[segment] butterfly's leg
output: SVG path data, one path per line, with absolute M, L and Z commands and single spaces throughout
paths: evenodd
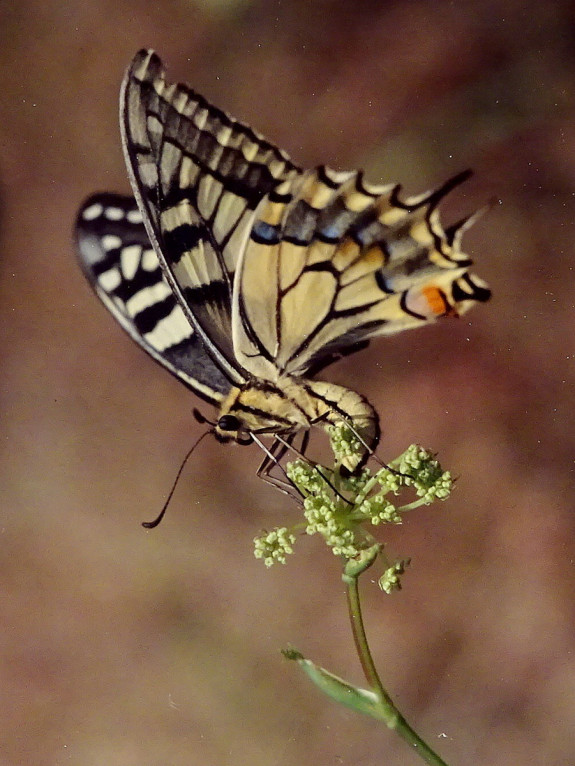
M 284 468 L 280 462 L 288 450 L 292 449 L 303 457 L 306 448 L 309 440 L 309 434 L 306 430 L 303 434 L 301 449 L 297 450 L 292 447 L 292 443 L 296 436 L 296 433 L 287 434 L 285 437 L 280 438 L 276 437 L 269 449 L 252 434 L 253 440 L 265 451 L 265 456 L 256 473 L 259 478 L 300 502 L 301 500 L 301 494 L 288 478 Z M 273 476 L 271 472 L 277 465 L 285 478 Z

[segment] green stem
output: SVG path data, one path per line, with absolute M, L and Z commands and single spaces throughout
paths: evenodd
M 381 717 L 389 728 L 394 730 L 416 751 L 423 761 L 431 766 L 448 766 L 445 762 L 427 745 L 411 727 L 396 707 L 391 698 L 382 685 L 379 675 L 375 666 L 365 631 L 363 620 L 359 593 L 358 580 L 359 575 L 351 575 L 347 573 L 342 577 L 347 587 L 347 599 L 350 618 L 353 635 L 358 654 L 364 673 L 372 691 L 378 696 L 381 710 Z

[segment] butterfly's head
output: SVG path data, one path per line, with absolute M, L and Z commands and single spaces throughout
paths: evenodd
M 223 443 L 234 441 L 242 445 L 246 445 L 252 443 L 252 438 L 246 426 L 238 416 L 229 413 L 220 416 L 215 425 L 214 430 L 214 434 L 217 440 Z

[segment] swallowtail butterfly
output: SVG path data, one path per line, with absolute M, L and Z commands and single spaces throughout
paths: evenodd
M 349 424 L 365 446 L 363 457 L 344 460 L 345 469 L 356 472 L 379 441 L 379 422 L 374 409 L 362 395 L 341 386 L 317 380 L 312 377 L 330 362 L 365 345 L 372 338 L 427 324 L 438 317 L 459 315 L 491 295 L 485 283 L 468 271 L 471 261 L 460 249 L 461 237 L 475 216 L 444 230 L 437 209 L 442 198 L 469 174 L 460 174 L 435 191 L 404 199 L 399 184 L 367 185 L 361 172 L 337 172 L 323 166 L 310 170 L 299 169 L 285 153 L 247 126 L 214 107 L 184 84 L 168 84 L 160 58 L 152 51 L 139 51 L 126 73 L 121 90 L 120 111 L 122 142 L 134 198 L 100 193 L 86 200 L 78 215 L 76 233 L 82 269 L 98 296 L 128 334 L 147 352 L 197 394 L 217 406 L 216 438 L 246 443 L 261 434 L 291 435 L 312 425 Z

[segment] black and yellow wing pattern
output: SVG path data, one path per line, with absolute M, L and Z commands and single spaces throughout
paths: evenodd
M 367 185 L 361 172 L 336 172 L 324 166 L 304 172 L 292 163 L 287 154 L 247 126 L 214 107 L 185 85 L 167 83 L 161 61 L 152 51 L 140 51 L 126 73 L 121 92 L 120 117 L 124 152 L 135 199 L 101 193 L 88 199 L 78 215 L 77 238 L 82 268 L 97 294 L 132 338 L 194 391 L 220 408 L 214 434 L 223 440 L 234 439 L 243 443 L 264 433 L 288 435 L 316 424 L 348 423 L 366 446 L 363 458 L 344 467 L 355 471 L 376 446 L 380 435 L 377 415 L 365 398 L 352 390 L 313 379 L 314 374 L 337 358 L 367 344 L 371 338 L 426 324 L 441 316 L 458 316 L 491 295 L 484 282 L 469 272 L 471 261 L 461 250 L 461 237 L 475 217 L 443 230 L 437 209 L 443 197 L 469 174 L 460 174 L 435 191 L 405 199 L 398 184 Z
M 207 353 L 198 335 L 190 324 L 167 281 L 145 229 L 140 211 L 133 197 L 107 193 L 93 194 L 82 206 L 76 224 L 76 235 L 82 269 L 96 293 L 121 326 L 145 351 L 203 399 L 218 406 L 229 392 L 230 381 Z
M 230 308 L 236 264 L 251 227 L 254 211 L 263 197 L 281 181 L 300 173 L 285 154 L 247 126 L 229 117 L 184 85 L 167 85 L 160 59 L 152 52 L 142 52 L 134 60 L 124 79 L 120 98 L 122 139 L 129 176 L 149 236 L 169 282 L 185 314 L 218 364 L 234 382 L 243 383 L 245 375 L 236 362 L 232 344 Z

